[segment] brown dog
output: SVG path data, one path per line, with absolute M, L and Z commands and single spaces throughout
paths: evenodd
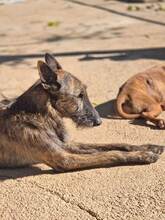
M 79 80 L 71 74 L 63 70 L 60 64 L 49 54 L 45 54 L 45 62 L 39 61 L 38 68 L 40 79 L 30 88 L 20 96 L 13 100 L 7 100 L 1 103 L 0 120 L 0 168 L 5 167 L 19 167 L 39 163 L 44 163 L 56 170 L 61 171 L 65 171 L 88 168 L 111 166 L 125 164 L 142 164 L 155 162 L 164 149 L 163 147 L 154 145 L 144 145 L 140 146 L 124 144 L 102 144 L 70 143 L 67 139 L 68 135 L 63 122 L 63 117 L 71 118 L 78 126 L 89 127 L 97 126 L 101 124 L 101 120 L 98 114 L 91 104 L 88 97 L 85 85 Z
M 164 128 L 165 126 L 165 120 L 163 119 L 156 118 L 165 108 L 165 66 L 160 66 L 162 67 L 154 67 L 138 74 L 132 77 L 122 85 L 119 91 L 117 98 L 116 106 L 118 114 L 122 117 L 128 119 L 135 119 L 140 117 L 144 118 L 153 123 L 160 128 Z

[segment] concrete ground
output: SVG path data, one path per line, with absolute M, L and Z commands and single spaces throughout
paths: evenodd
M 164 3 L 159 4 L 129 4 L 118 1 L 98 0 L 85 1 L 81 0 L 48 0 L 28 0 L 19 4 L 0 5 L 0 92 L 9 97 L 18 95 L 32 84 L 38 77 L 36 63 L 38 59 L 42 60 L 45 52 L 53 52 L 64 68 L 78 77 L 87 85 L 90 98 L 98 110 L 103 119 L 103 124 L 97 128 L 78 130 L 70 120 L 65 120 L 71 137 L 74 141 L 94 143 L 98 142 L 109 143 L 113 142 L 139 144 L 149 143 L 165 145 L 165 131 L 156 129 L 152 124 L 145 125 L 143 121 L 116 120 L 109 117 L 113 112 L 113 101 L 121 84 L 134 74 L 152 66 L 163 63 L 165 58 L 165 18 Z M 43 164 L 29 168 L 0 170 L 0 220 L 39 219 L 70 220 L 165 220 L 165 153 L 156 164 L 137 166 L 127 166 L 97 169 L 68 173 L 56 174 L 48 167 Z

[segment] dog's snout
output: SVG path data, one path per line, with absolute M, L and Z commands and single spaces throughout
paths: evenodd
M 95 118 L 94 125 L 94 126 L 98 126 L 101 125 L 102 121 L 101 118 L 97 118 L 96 120 Z
M 97 126 L 101 125 L 102 121 L 97 111 L 96 112 L 95 108 L 93 114 L 94 112 L 93 117 L 94 120 L 93 121 L 93 126 Z

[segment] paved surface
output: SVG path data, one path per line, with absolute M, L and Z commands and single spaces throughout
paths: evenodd
M 137 5 L 140 9 L 130 8 L 128 4 L 114 1 L 92 0 L 88 1 L 64 0 L 59 1 L 51 0 L 47 1 L 43 0 L 29 1 L 20 4 L 0 5 L 0 21 L 1 25 L 0 36 L 0 89 L 3 94 L 10 97 L 18 95 L 32 84 L 38 78 L 36 63 L 38 59 L 42 59 L 45 52 L 54 52 L 65 69 L 73 73 L 87 84 L 90 98 L 97 107 L 103 119 L 103 124 L 98 128 L 78 130 L 70 120 L 66 120 L 66 124 L 73 140 L 96 143 L 124 142 L 138 144 L 144 143 L 165 144 L 165 131 L 155 129 L 150 123 L 146 127 L 143 122 L 133 122 L 126 120 L 113 120 L 109 118 L 113 111 L 113 101 L 121 84 L 132 75 L 151 66 L 163 63 L 165 58 L 165 11 L 158 10 L 158 5 L 142 4 Z M 118 167 L 88 170 L 79 172 L 56 174 L 48 167 L 43 164 L 30 168 L 7 170 L 0 170 L 0 220 L 23 219 L 92 220 L 165 220 L 165 153 L 157 163 L 151 165 Z

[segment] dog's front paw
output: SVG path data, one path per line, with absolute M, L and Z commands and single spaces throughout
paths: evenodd
M 162 146 L 150 144 L 145 144 L 147 145 L 142 145 L 140 148 L 143 150 L 148 151 L 152 151 L 154 153 L 158 154 L 162 154 L 165 150 L 165 146 Z
M 157 126 L 162 129 L 165 128 L 165 120 L 163 119 L 159 119 L 157 123 Z
M 142 153 L 142 157 L 141 158 L 144 163 L 148 164 L 156 162 L 159 158 L 159 155 L 152 152 L 153 151 L 150 151 L 146 152 L 148 151 Z

